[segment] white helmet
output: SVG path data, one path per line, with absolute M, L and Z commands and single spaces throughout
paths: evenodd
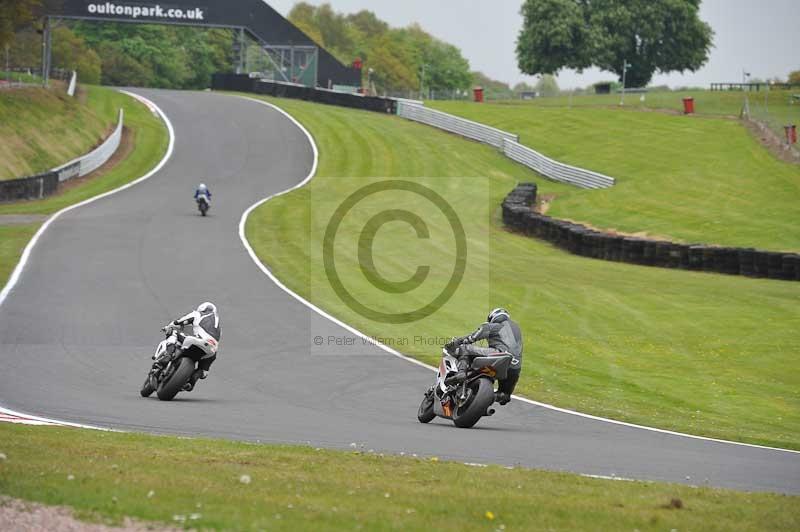
M 507 310 L 503 308 L 495 308 L 488 314 L 487 318 L 487 322 L 492 323 L 498 322 L 500 319 L 500 317 L 504 317 L 509 320 L 510 316 Z
M 213 303 L 209 302 L 205 302 L 198 306 L 197 311 L 201 314 L 205 314 L 210 312 L 216 314 L 217 314 L 217 308 Z
M 198 186 L 198 190 L 202 192 L 204 192 L 207 190 L 207 186 L 203 183 L 202 183 Z

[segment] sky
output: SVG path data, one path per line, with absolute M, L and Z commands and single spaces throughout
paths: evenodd
M 713 49 L 705 66 L 696 72 L 656 74 L 651 84 L 675 87 L 690 86 L 706 87 L 713 82 L 741 82 L 744 69 L 754 78 L 786 78 L 790 71 L 800 70 L 800 48 L 797 41 L 800 36 L 800 0 L 702 0 L 700 18 L 710 24 L 715 33 Z M 315 5 L 329 2 L 336 11 L 352 13 L 366 8 L 393 26 L 400 27 L 416 22 L 433 35 L 460 48 L 474 70 L 480 70 L 493 78 L 512 84 L 522 81 L 533 83 L 537 79 L 518 72 L 515 53 L 516 41 L 523 20 L 519 13 L 522 0 L 305 0 Z M 561 71 L 557 77 L 561 89 L 584 87 L 599 81 L 610 81 L 617 77 L 613 74 L 593 68 L 579 74 L 573 71 Z M 289 13 L 296 0 L 264 0 L 285 16 Z

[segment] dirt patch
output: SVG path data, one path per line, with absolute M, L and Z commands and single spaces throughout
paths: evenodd
M 40 504 L 27 502 L 3 496 L 0 496 L 0 530 L 13 530 L 19 532 L 47 532 L 55 530 L 69 532 L 108 532 L 112 531 L 133 532 L 156 531 L 171 531 L 179 529 L 158 527 L 151 524 L 148 525 L 126 518 L 121 527 L 112 527 L 102 524 L 96 524 L 83 522 L 76 519 L 71 509 L 64 507 L 45 506 Z
M 546 215 L 557 196 L 554 194 L 544 194 L 537 197 L 536 204 L 533 211 L 543 215 Z
M 78 178 L 71 179 L 60 184 L 57 193 L 49 197 L 55 197 L 77 186 L 79 186 L 91 180 L 99 178 L 111 171 L 119 164 L 125 160 L 133 151 L 135 147 L 135 143 L 131 132 L 127 127 L 123 127 L 120 145 L 112 157 L 103 165 L 88 175 Z

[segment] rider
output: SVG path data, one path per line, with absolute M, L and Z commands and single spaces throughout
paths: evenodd
M 495 355 L 499 352 L 506 352 L 512 355 L 512 363 L 505 379 L 499 381 L 496 399 L 502 406 L 509 402 L 520 375 L 523 344 L 521 330 L 518 324 L 510 318 L 509 312 L 503 308 L 495 308 L 488 314 L 486 323 L 482 324 L 471 335 L 453 338 L 448 345 L 459 346 L 456 353 L 459 360 L 459 372 L 457 377 L 460 381 L 466 378 L 466 371 L 469 366 L 469 360 L 476 356 L 490 356 Z M 487 339 L 488 348 L 473 345 L 476 341 Z
M 192 391 L 198 379 L 205 379 L 213 362 L 215 361 L 219 342 L 221 337 L 221 328 L 219 316 L 216 306 L 209 302 L 204 302 L 195 310 L 169 323 L 165 328 L 172 327 L 182 330 L 184 326 L 191 325 L 193 329 L 192 335 L 179 334 L 178 338 L 182 343 L 176 356 L 180 356 L 181 352 L 191 349 L 198 349 L 202 351 L 202 355 L 198 353 L 199 360 L 198 367 L 193 373 L 186 387 L 186 391 Z M 155 362 L 158 366 L 164 366 L 168 357 L 165 356 Z
M 206 201 L 210 203 L 211 193 L 207 186 L 202 182 L 196 189 L 194 197 L 197 202 L 200 196 L 204 196 L 206 199 Z

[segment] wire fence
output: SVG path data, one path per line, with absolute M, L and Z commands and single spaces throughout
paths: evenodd
M 37 86 L 42 86 L 43 82 L 40 69 L 30 67 L 5 67 L 0 73 L 0 90 Z M 49 79 L 67 82 L 71 80 L 73 71 L 62 69 L 52 69 Z
M 791 149 L 794 154 L 799 157 L 796 135 L 797 128 L 800 127 L 800 86 L 795 90 L 765 90 L 757 92 L 746 92 L 743 97 L 741 117 L 756 124 L 766 131 L 771 132 L 775 141 L 784 145 L 786 149 Z M 794 128 L 794 139 L 792 134 Z

